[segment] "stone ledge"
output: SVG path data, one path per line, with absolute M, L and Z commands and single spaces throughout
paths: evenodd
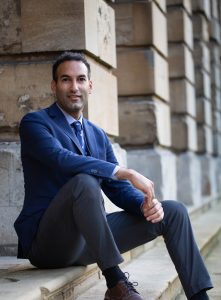
M 0 257 L 0 286 L 1 284 L 0 298 L 8 300 L 14 300 L 15 298 L 19 300 L 69 300 L 73 299 L 84 300 L 88 299 L 101 300 L 105 291 L 105 284 L 104 280 L 100 280 L 102 276 L 98 268 L 95 264 L 87 267 L 72 267 L 63 269 L 45 270 L 40 270 L 35 268 L 26 260 L 18 260 L 14 257 Z M 161 237 L 154 242 L 135 249 L 129 252 L 124 255 L 126 265 L 122 266 L 124 270 L 132 274 L 131 279 L 135 281 L 139 279 L 139 289 L 142 295 L 147 299 L 171 299 L 180 292 L 181 287 L 174 267 L 167 252 Z M 212 203 L 209 197 L 202 207 L 190 210 L 193 220 L 192 222 L 198 244 L 203 254 L 206 255 L 214 244 L 217 236 L 221 230 L 221 218 L 220 220 L 221 202 Z M 165 268 L 168 272 L 162 272 Z M 206 229 L 203 224 L 207 224 Z M 146 265 L 149 266 L 147 271 Z M 148 282 L 145 281 L 148 277 Z

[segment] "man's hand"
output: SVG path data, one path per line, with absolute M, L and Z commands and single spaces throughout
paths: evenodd
M 116 172 L 115 176 L 119 179 L 128 180 L 129 180 L 135 188 L 139 189 L 140 190 L 144 193 L 146 197 L 148 202 L 151 202 L 154 197 L 154 183 L 150 180 L 142 175 L 136 171 L 131 169 L 121 168 Z
M 164 212 L 162 206 L 162 205 L 155 197 L 150 203 L 145 196 L 144 202 L 142 206 L 142 208 L 143 214 L 147 221 L 149 221 L 153 223 L 156 223 L 162 221 L 164 216 Z
M 121 168 L 116 172 L 115 176 L 119 179 L 128 180 L 129 180 L 135 188 L 139 189 L 140 190 L 144 193 L 144 201 L 142 207 L 143 212 L 145 219 L 153 223 L 157 223 L 163 219 L 164 215 L 163 209 L 161 204 L 155 197 L 154 188 L 154 184 L 153 182 L 136 171 L 131 169 Z

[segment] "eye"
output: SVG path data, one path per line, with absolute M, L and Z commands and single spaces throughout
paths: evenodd
M 60 80 L 63 82 L 67 82 L 70 81 L 70 78 L 68 77 L 64 77 Z
M 82 82 L 86 81 L 86 78 L 82 76 L 83 77 L 79 77 L 79 81 Z

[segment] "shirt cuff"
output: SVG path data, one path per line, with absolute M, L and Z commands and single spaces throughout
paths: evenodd
M 121 167 L 117 165 L 114 169 L 112 174 L 111 178 L 115 180 L 119 180 L 118 179 L 115 175 L 120 168 Z

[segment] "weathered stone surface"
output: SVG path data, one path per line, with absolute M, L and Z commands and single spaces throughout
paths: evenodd
M 200 40 L 201 41 L 208 42 L 209 40 L 209 24 L 205 16 L 201 14 L 194 14 L 193 17 L 193 33 L 194 39 Z
M 217 156 L 220 156 L 221 154 L 221 138 L 220 134 L 216 131 L 213 131 L 213 154 Z
M 213 156 L 209 156 L 210 162 L 210 172 L 208 175 L 209 179 L 210 177 L 211 189 L 211 195 L 217 197 L 221 190 L 220 184 L 221 180 L 221 168 L 218 167 L 220 167 L 219 164 L 221 160 L 221 159 Z M 217 167 L 219 168 L 217 171 Z M 206 172 L 206 169 L 205 170 Z
M 166 0 L 154 0 L 158 5 L 165 14 L 166 12 Z
M 169 42 L 183 42 L 187 44 L 192 50 L 193 48 L 193 35 L 192 22 L 189 16 L 185 10 L 181 7 L 169 7 L 167 12 L 168 30 L 168 38 Z
M 214 42 L 210 42 L 209 45 L 210 53 L 211 63 L 216 63 L 214 64 L 220 65 L 220 46 L 218 44 L 213 41 Z
M 0 53 L 13 53 L 20 52 L 21 50 L 21 17 L 20 6 L 19 1 L 9 0 L 5 1 L 1 1 L 0 4 L 0 29 L 1 27 L 0 34 Z
M 211 97 L 211 81 L 210 77 L 208 73 L 201 69 L 197 69 L 195 70 L 196 88 L 196 96 L 199 97 L 204 97 L 208 99 L 212 98 Z
M 88 118 L 93 122 L 104 129 L 108 134 L 113 135 L 118 135 L 119 131 L 118 126 L 118 108 L 117 87 L 117 83 L 116 78 L 108 69 L 104 67 L 94 60 L 88 57 L 87 59 L 91 65 L 93 86 L 92 94 L 90 96 L 88 104 Z M 110 115 L 111 117 L 111 123 L 110 120 Z
M 200 153 L 212 153 L 213 149 L 212 133 L 212 129 L 206 126 L 198 126 L 197 129 L 197 133 L 198 151 Z
M 196 107 L 195 90 L 194 86 L 189 82 L 185 79 L 173 79 L 171 80 L 170 81 L 170 95 L 171 111 L 175 113 L 186 113 L 194 117 L 196 116 Z
M 25 0 L 21 0 L 22 32 L 22 52 L 35 52 L 54 51 L 69 50 L 73 49 L 78 50 L 87 50 L 107 63 L 112 66 L 116 66 L 115 34 L 114 13 L 113 9 L 102 0 L 89 0 L 75 1 L 59 0 L 55 3 L 53 0 L 43 1 Z
M 188 47 L 183 44 L 169 44 L 169 74 L 170 78 L 178 78 L 183 77 L 187 79 L 192 83 L 196 82 L 195 81 L 194 74 L 194 68 L 192 52 L 188 49 Z
M 203 125 L 201 124 L 205 124 L 209 126 L 212 126 L 212 111 L 211 102 L 206 99 L 202 97 L 203 98 L 197 98 L 196 105 L 197 103 L 197 123 Z
M 221 88 L 221 83 L 220 64 L 217 65 L 216 63 L 212 63 L 211 66 L 211 84 L 219 89 Z
M 215 174 L 216 180 L 217 191 L 220 195 L 221 189 L 221 183 L 220 185 L 221 179 L 221 159 L 220 157 L 216 157 L 215 160 L 214 165 L 215 163 L 215 170 L 216 170 Z
M 210 1 L 206 0 L 193 0 L 192 3 L 192 8 L 193 12 L 199 12 L 203 13 L 209 20 L 211 17 L 211 10 Z
M 17 134 L 17 128 L 22 116 L 28 112 L 37 110 L 45 107 L 54 102 L 50 88 L 51 76 L 51 63 L 42 61 L 38 63 L 20 63 L 16 65 L 10 64 L 0 66 L 0 78 L 1 82 L 0 89 L 0 136 L 1 140 L 11 140 L 18 139 Z M 116 79 L 107 68 L 104 67 L 93 59 L 87 56 L 87 58 L 91 65 L 92 73 L 92 79 L 94 83 L 93 91 L 89 100 L 88 107 L 88 115 L 89 119 L 102 127 L 108 133 L 114 135 L 118 135 L 118 117 L 117 90 Z M 112 115 L 112 122 L 109 122 L 108 114 Z
M 6 249 L 10 244 L 13 249 L 12 245 L 17 244 L 17 238 L 13 226 L 13 224 L 21 209 L 23 203 L 24 195 L 24 191 L 23 174 L 20 159 L 20 148 L 19 144 L 13 143 L 0 143 L 0 188 L 1 192 L 0 199 L 0 215 L 1 219 L 0 226 L 0 242 L 1 246 L 5 245 Z
M 218 19 L 219 18 L 219 14 L 218 11 L 219 13 L 218 4 L 218 0 L 212 0 L 210 1 L 211 3 L 211 17 L 215 19 Z
M 213 168 L 213 163 L 212 165 L 213 158 L 209 155 L 203 155 L 199 156 L 199 159 L 201 167 L 201 192 L 202 196 L 208 196 L 215 195 L 215 171 Z
M 181 154 L 177 156 L 177 193 L 179 201 L 180 199 L 187 205 L 199 205 L 202 203 L 201 192 L 201 168 L 199 159 L 194 153 L 190 152 L 186 152 Z
M 172 146 L 175 150 L 180 151 L 186 151 L 190 150 L 195 151 L 197 150 L 197 138 L 196 123 L 194 119 L 189 116 L 173 116 L 172 119 Z
M 116 73 L 118 80 L 118 94 L 121 96 L 127 96 L 138 95 L 153 94 L 167 101 L 169 98 L 168 67 L 167 61 L 152 48 L 144 50 L 142 49 L 124 49 L 122 48 L 118 50 L 118 67 Z
M 51 64 L 48 62 L 43 62 L 39 63 L 34 63 L 30 64 L 24 63 L 13 65 L 14 64 L 2 65 L 0 67 L 0 79 L 1 83 L 0 88 L 0 111 L 1 115 L 0 120 L 0 136 L 1 140 L 12 140 L 17 139 L 17 128 L 21 118 L 25 113 L 42 108 L 53 102 L 52 96 L 50 91 L 51 73 Z
M 20 210 L 20 208 L 16 207 L 0 207 L 0 217 L 1 215 L 0 232 L 1 240 L 0 242 L 1 246 L 4 245 L 6 246 L 11 245 L 16 245 L 17 243 L 17 236 L 13 226 L 15 220 L 19 214 Z
M 117 140 L 121 145 L 128 146 L 140 146 L 150 144 L 158 143 L 165 146 L 170 146 L 171 141 L 170 130 L 170 113 L 169 106 L 161 101 L 155 98 L 134 98 L 130 97 L 128 98 L 120 98 L 119 105 L 120 134 Z
M 118 46 L 125 46 L 148 45 L 154 45 L 163 55 L 167 56 L 168 52 L 167 45 L 167 28 L 166 17 L 154 2 L 140 2 L 122 3 L 118 3 L 112 4 L 115 10 L 116 22 L 116 40 Z M 160 26 L 161 31 L 157 30 Z
M 0 182 L 1 190 L 0 203 L 0 207 L 21 207 L 23 202 L 24 192 L 23 188 L 24 188 L 22 167 L 20 160 L 20 145 L 16 143 L 0 143 Z
M 221 111 L 221 91 L 217 88 L 213 86 L 211 86 L 211 96 L 212 108 L 217 110 L 220 111 Z
M 210 52 L 208 47 L 205 42 L 195 41 L 194 44 L 194 50 L 193 55 L 195 68 L 202 68 L 209 73 L 210 73 Z
M 219 21 L 213 18 L 212 18 L 209 24 L 210 38 L 211 38 L 217 42 L 218 43 L 220 43 L 220 25 Z
M 167 7 L 170 8 L 168 7 L 179 5 L 185 8 L 188 13 L 191 14 L 192 12 L 192 7 L 191 0 L 167 0 Z
M 128 150 L 128 167 L 136 170 L 153 181 L 155 190 L 156 196 L 159 200 L 171 199 L 176 200 L 177 198 L 176 163 L 176 156 L 169 151 L 160 149 L 149 150 L 145 149 L 146 150 Z M 178 199 L 181 201 L 183 199 Z
M 119 100 L 119 121 L 120 125 L 119 127 L 120 131 L 117 140 L 122 146 L 129 145 L 139 145 L 152 144 L 156 142 L 157 137 L 156 120 L 155 107 L 153 101 L 150 99 L 139 99 L 130 97 L 125 99 L 121 98 Z
M 218 111 L 214 110 L 212 113 L 213 118 L 212 119 L 213 123 L 212 121 L 213 130 L 214 130 L 221 133 L 221 113 Z

